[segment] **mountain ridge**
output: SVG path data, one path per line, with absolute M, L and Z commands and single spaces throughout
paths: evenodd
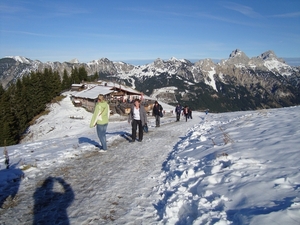
M 84 67 L 89 75 L 98 73 L 100 78 L 114 81 L 141 91 L 150 96 L 154 89 L 172 86 L 177 87 L 177 91 L 166 99 L 176 99 L 176 102 L 165 102 L 175 104 L 179 102 L 183 104 L 196 104 L 195 108 L 212 107 L 208 99 L 218 105 L 225 105 L 223 111 L 234 110 L 242 110 L 275 107 L 281 107 L 299 104 L 299 100 L 300 67 L 289 66 L 283 59 L 277 57 L 275 53 L 271 50 L 265 52 L 255 57 L 249 58 L 245 53 L 238 49 L 236 49 L 230 53 L 228 58 L 216 63 L 209 59 L 200 60 L 194 63 L 185 59 L 179 59 L 172 57 L 168 60 L 163 60 L 159 58 L 148 64 L 136 66 L 123 62 L 113 62 L 106 58 L 102 58 L 86 63 L 81 63 L 76 59 L 71 60 L 71 62 L 51 62 L 43 63 L 38 60 L 32 60 L 25 57 L 16 57 L 0 59 L 0 80 L 4 87 L 32 71 L 41 71 L 48 67 L 57 72 L 62 76 L 64 69 L 70 74 L 73 68 Z M 197 102 L 201 100 L 201 105 Z

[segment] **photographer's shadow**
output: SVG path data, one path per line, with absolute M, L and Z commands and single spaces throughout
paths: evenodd
M 34 220 L 33 225 L 41 224 L 69 224 L 69 219 L 67 213 L 67 208 L 70 206 L 74 199 L 74 193 L 70 185 L 65 182 L 62 178 L 56 177 L 48 177 L 43 183 L 41 187 L 37 188 L 35 192 L 33 197 L 35 202 L 34 207 Z
M 0 189 L 0 208 L 6 208 L 5 203 L 9 204 L 9 201 L 15 200 L 14 199 L 18 192 L 20 184 L 24 175 L 23 171 L 22 170 L 17 168 L 19 162 L 9 167 L 9 169 L 0 170 L 0 182 L 1 182 Z M 1 178 L 7 178 L 5 177 L 9 177 L 9 179 L 6 179 L 2 180 Z

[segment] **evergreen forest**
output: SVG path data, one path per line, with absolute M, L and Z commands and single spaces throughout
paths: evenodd
M 5 90 L 0 83 L 0 121 L 1 125 L 0 130 L 0 146 L 5 146 L 18 144 L 27 128 L 29 127 L 31 122 L 39 115 L 46 112 L 46 105 L 52 101 L 64 91 L 69 90 L 73 83 L 79 83 L 83 81 L 93 81 L 98 79 L 98 73 L 88 76 L 84 67 L 72 69 L 71 74 L 68 74 L 65 69 L 62 75 L 46 67 L 43 72 L 32 72 L 28 75 L 24 76 L 13 83 Z

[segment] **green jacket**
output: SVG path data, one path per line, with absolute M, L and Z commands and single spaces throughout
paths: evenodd
M 105 101 L 101 102 L 98 102 L 95 107 L 95 108 L 90 124 L 90 128 L 94 127 L 96 124 L 105 125 L 103 124 L 108 124 L 109 120 L 110 111 L 109 104 Z

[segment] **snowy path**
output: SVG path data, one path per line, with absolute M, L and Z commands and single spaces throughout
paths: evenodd
M 74 194 L 74 200 L 69 204 L 71 204 L 67 209 L 68 221 L 72 224 L 142 224 L 143 219 L 147 218 L 147 223 L 157 223 L 157 212 L 154 205 L 158 201 L 159 197 L 157 191 L 161 176 L 163 163 L 182 136 L 185 136 L 192 124 L 198 124 L 203 118 L 196 116 L 193 120 L 167 123 L 158 128 L 150 127 L 149 133 L 145 134 L 143 142 L 129 143 L 125 135 L 120 135 L 108 143 L 109 149 L 108 153 L 100 153 L 96 151 L 91 151 L 92 145 L 83 144 L 78 147 L 88 150 L 84 154 L 77 158 L 71 159 L 62 165 L 52 170 L 51 169 L 42 171 L 35 177 L 35 187 L 29 184 L 20 187 L 18 195 L 18 204 L 1 215 L 2 218 L 5 218 L 6 224 L 16 224 L 16 222 L 23 224 L 31 224 L 34 217 L 34 202 L 37 197 L 33 198 L 35 192 L 47 177 L 61 177 L 70 187 L 69 192 Z M 57 204 L 44 204 L 42 207 L 42 215 L 48 215 L 51 219 L 51 214 L 56 215 Z M 129 125 L 125 129 L 119 132 L 119 134 L 127 134 L 131 133 Z M 42 199 L 47 197 L 47 191 L 40 193 Z M 61 200 L 60 204 L 67 204 L 67 200 Z M 131 221 L 133 217 L 136 221 Z M 69 198 L 73 197 L 69 194 Z
M 149 117 L 150 132 L 145 134 L 143 142 L 129 143 L 130 126 L 127 122 L 117 118 L 109 124 L 107 133 L 109 152 L 105 153 L 96 152 L 94 145 L 97 141 L 95 130 L 88 128 L 90 114 L 76 108 L 75 115 L 80 114 L 85 115 L 83 120 L 66 120 L 67 115 L 60 105 L 45 118 L 41 118 L 31 129 L 30 142 L 7 147 L 12 166 L 8 170 L 3 168 L 4 160 L 0 158 L 0 225 L 15 224 L 46 224 L 40 222 L 42 217 L 54 224 L 143 224 L 167 225 L 180 224 L 222 224 L 242 225 L 275 224 L 298 225 L 300 220 L 300 188 L 299 161 L 300 131 L 299 107 L 255 111 L 213 114 L 194 112 L 194 120 L 174 122 L 175 118 L 166 116 L 162 120 L 162 126 L 157 129 L 153 127 L 153 117 Z M 60 120 L 54 119 L 59 114 Z

